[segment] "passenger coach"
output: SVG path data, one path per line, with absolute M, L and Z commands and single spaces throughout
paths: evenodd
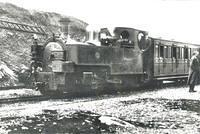
M 191 55 L 195 50 L 199 51 L 199 45 L 186 43 L 174 41 L 159 39 L 155 38 L 151 38 L 152 45 L 151 46 L 149 50 L 144 53 L 144 70 L 146 73 L 148 78 L 147 79 L 161 84 L 164 81 L 171 81 L 184 82 L 187 80 Z

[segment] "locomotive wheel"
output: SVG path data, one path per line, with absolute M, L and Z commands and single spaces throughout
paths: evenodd
M 47 91 L 43 90 L 39 90 L 42 95 L 47 95 L 49 93 Z

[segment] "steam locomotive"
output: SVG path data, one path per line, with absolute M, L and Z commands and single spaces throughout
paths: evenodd
M 189 62 L 192 52 L 199 49 L 198 45 L 174 41 L 160 39 L 149 37 L 147 31 L 124 27 L 116 27 L 112 30 L 103 27 L 98 33 L 93 32 L 89 35 L 96 41 L 96 44 L 91 42 L 77 43 L 72 43 L 64 42 L 60 37 L 54 36 L 48 39 L 44 45 L 38 45 L 36 41 L 31 49 L 33 61 L 31 66 L 34 78 L 35 87 L 44 94 L 55 93 L 77 93 L 94 91 L 109 90 L 113 88 L 118 89 L 130 89 L 140 87 L 146 85 L 161 84 L 165 81 L 177 81 L 181 82 L 187 80 Z

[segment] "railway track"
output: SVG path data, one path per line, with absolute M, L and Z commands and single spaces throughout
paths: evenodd
M 27 102 L 36 101 L 34 102 L 39 101 L 43 101 L 48 100 L 52 99 L 50 100 L 63 99 L 67 99 L 72 100 L 76 98 L 77 97 L 72 98 L 74 97 L 66 95 L 50 96 L 39 95 L 36 95 L 32 96 L 28 96 L 18 97 L 4 98 L 0 99 L 0 104 L 10 104 L 22 102 Z
M 41 101 L 51 100 L 62 99 L 67 99 L 73 102 L 73 100 L 80 99 L 80 100 L 85 99 L 87 99 L 83 101 L 85 102 L 86 101 L 100 100 L 105 98 L 114 97 L 118 96 L 120 94 L 116 95 L 118 94 L 111 94 L 104 96 L 104 94 L 101 94 L 101 95 L 97 97 L 96 95 L 86 95 L 80 96 L 78 95 L 64 94 L 63 95 L 51 96 L 38 95 L 30 96 L 19 97 L 5 98 L 0 99 L 0 104 L 10 104 L 22 102 Z
M 19 85 L 17 86 L 10 86 L 4 87 L 0 87 L 0 92 L 1 90 L 5 90 L 18 89 L 25 88 L 27 86 L 23 85 Z
M 36 95 L 38 96 L 28 96 L 24 97 L 10 98 L 6 98 L 0 99 L 0 104 L 17 103 L 20 102 L 35 101 L 42 101 L 50 99 L 52 97 L 46 96 Z
M 96 100 L 97 98 L 94 97 L 97 95 L 92 94 L 94 95 L 84 96 L 86 95 L 81 96 L 73 95 L 69 95 L 63 94 L 65 95 L 55 96 L 48 96 L 40 95 L 28 96 L 20 97 L 4 98 L 0 99 L 0 104 L 18 103 L 20 102 L 37 101 L 43 101 L 51 99 L 71 99 L 73 100 L 75 98 L 90 97 Z M 170 83 L 166 83 L 161 87 L 158 88 L 160 89 L 168 87 L 174 87 L 176 88 L 181 86 L 179 84 Z M 121 94 L 115 93 L 111 93 L 108 95 L 114 95 L 115 97 L 121 95 L 121 96 L 125 95 L 131 91 L 127 90 L 129 91 L 124 90 L 126 91 L 119 93 Z M 148 87 L 147 89 L 139 90 L 134 91 L 135 94 L 139 92 L 144 92 L 149 91 Z M 159 90 L 156 88 L 152 88 L 154 89 L 150 89 L 153 90 Z M 104 94 L 100 94 L 101 97 Z M 182 87 L 183 85 L 181 84 Z M 20 88 L 19 86 L 18 88 Z M 17 87 L 16 88 L 17 90 Z

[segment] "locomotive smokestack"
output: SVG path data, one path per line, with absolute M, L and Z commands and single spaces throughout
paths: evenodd
M 61 31 L 63 34 L 65 38 L 69 39 L 69 32 L 70 28 L 69 30 L 70 26 L 71 20 L 67 18 L 62 18 L 62 20 L 61 18 L 59 22 L 61 23 Z
M 88 26 L 87 29 L 87 42 L 95 44 L 95 45 L 100 46 L 99 35 L 99 30 L 95 30 L 98 29 L 90 26 Z

